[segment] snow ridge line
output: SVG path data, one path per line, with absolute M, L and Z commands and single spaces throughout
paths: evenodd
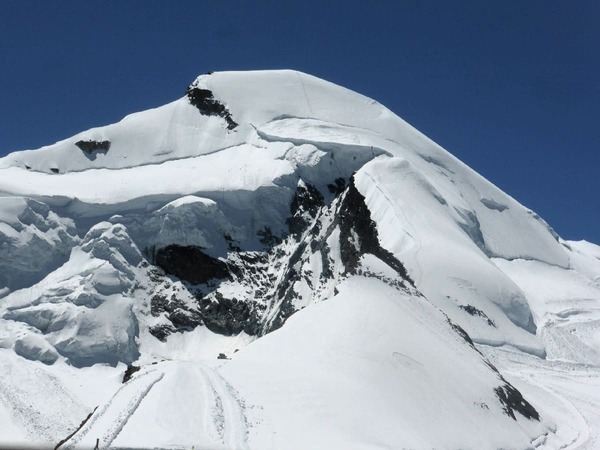
M 301 77 L 301 74 L 297 71 L 295 71 L 297 77 L 300 85 L 301 85 L 303 93 L 304 96 L 307 104 L 308 109 L 312 117 L 313 114 L 314 116 L 313 110 L 308 97 L 305 85 Z
M 406 223 L 412 230 L 412 235 L 408 230 L 404 230 L 409 237 L 414 240 L 416 248 L 412 255 L 414 261 L 416 274 L 414 273 L 411 275 L 415 282 L 415 286 L 419 287 L 423 274 L 423 269 L 422 269 L 418 259 L 418 255 L 422 247 L 421 240 L 418 232 L 408 219 L 402 208 L 398 207 L 397 203 L 391 198 L 393 197 L 387 190 L 387 189 L 377 182 L 370 172 L 365 170 L 361 172 L 371 180 L 376 188 L 382 195 L 388 203 L 393 213 L 402 223 Z M 403 215 L 403 222 L 398 215 L 398 212 Z

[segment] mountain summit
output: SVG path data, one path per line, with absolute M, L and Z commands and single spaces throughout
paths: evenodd
M 180 99 L 164 106 L 128 116 L 118 123 L 88 130 L 47 147 L 13 153 L 0 160 L 0 415 L 4 426 L 0 444 L 55 445 L 65 448 L 148 448 L 298 449 L 317 448 L 576 448 L 600 444 L 600 247 L 590 243 L 564 241 L 538 215 L 517 202 L 376 101 L 298 71 L 217 72 L 196 78 Z

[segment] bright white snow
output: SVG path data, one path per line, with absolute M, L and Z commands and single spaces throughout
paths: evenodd
M 89 130 L 41 149 L 15 152 L 0 161 L 0 445 L 56 445 L 90 417 L 64 448 L 109 448 L 279 449 L 284 448 L 515 448 L 597 448 L 600 436 L 600 248 L 592 243 L 563 241 L 540 217 L 511 198 L 377 102 L 312 76 L 293 71 L 222 72 L 198 77 L 193 86 L 211 90 L 239 126 L 230 131 L 221 117 L 202 114 L 184 97 L 160 108 L 133 114 L 114 124 Z M 292 198 L 298 186 L 314 185 L 328 202 L 333 202 L 336 179 L 347 184 L 352 174 L 378 230 L 379 244 L 403 263 L 416 286 L 402 291 L 392 286 L 396 271 L 371 253 L 359 261 L 366 275 L 345 276 L 337 228 L 328 238 L 333 273 L 328 277 L 324 260 L 311 248 L 308 233 L 300 253 L 313 252 L 306 265 L 270 266 L 267 275 L 281 281 L 293 269 L 303 271 L 293 305 L 299 310 L 280 329 L 264 336 L 214 334 L 204 326 L 171 335 L 162 343 L 148 329 L 168 323 L 165 314 L 152 314 L 150 298 L 159 291 L 192 309 L 198 302 L 181 281 L 168 277 L 157 279 L 148 263 L 153 249 L 173 244 L 197 247 L 222 261 L 236 249 L 265 250 L 257 233 L 267 228 L 279 237 L 286 233 Z M 512 383 L 540 414 L 540 422 L 516 413 L 516 421 L 506 414 L 494 390 L 506 381 Z M 245 300 L 258 300 L 258 290 L 234 278 L 221 283 L 224 294 Z M 74 144 L 79 141 L 111 141 L 109 151 L 85 152 Z M 321 225 L 334 229 L 339 219 L 333 207 L 322 209 Z M 120 384 L 127 363 L 142 367 L 127 384 Z M 458 335 L 452 323 L 464 328 L 483 355 Z M 295 250 L 291 241 L 285 241 L 281 252 Z

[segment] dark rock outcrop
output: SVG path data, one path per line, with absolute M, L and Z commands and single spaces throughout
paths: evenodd
M 131 364 L 127 366 L 127 367 L 122 380 L 122 384 L 127 382 L 132 378 L 134 373 L 138 372 L 141 368 L 137 366 Z
M 199 312 L 206 327 L 213 332 L 229 336 L 238 334 L 243 331 L 250 335 L 257 335 L 260 331 L 260 320 L 256 312 L 257 308 L 256 303 L 248 300 L 244 301 L 233 298 L 226 298 L 219 292 L 215 292 L 214 295 L 200 300 L 200 308 Z
M 271 248 L 281 243 L 282 239 L 278 236 L 272 232 L 271 227 L 266 226 L 262 229 L 257 231 L 257 235 L 261 244 L 268 248 Z
M 106 153 L 110 150 L 111 142 L 107 140 L 102 141 L 88 140 L 80 140 L 74 144 L 81 149 L 84 153 L 90 154 L 96 152 L 102 153 Z
M 528 419 L 540 420 L 539 414 L 531 404 L 526 400 L 518 390 L 503 377 L 495 366 L 479 351 L 466 331 L 447 317 L 447 322 L 456 333 L 463 338 L 466 343 L 481 356 L 486 365 L 492 370 L 503 384 L 493 389 L 496 395 L 502 405 L 504 413 L 516 421 L 515 411 Z
M 496 328 L 496 324 L 482 311 L 475 307 L 471 305 L 459 305 L 459 307 L 472 316 L 477 316 L 482 318 L 486 321 L 488 325 L 493 327 Z
M 390 252 L 382 247 L 379 242 L 376 224 L 372 219 L 364 197 L 355 186 L 352 176 L 338 212 L 340 233 L 340 255 L 347 272 L 354 273 L 358 266 L 361 256 L 365 254 L 371 254 L 380 259 L 393 269 L 414 287 L 414 283 L 408 274 L 403 264 Z
M 327 185 L 328 190 L 333 194 L 336 196 L 340 195 L 345 189 L 346 185 L 346 181 L 345 179 L 340 177 L 340 178 L 335 179 L 334 183 L 331 183 Z
M 238 125 L 233 119 L 230 112 L 228 110 L 222 103 L 215 99 L 212 91 L 191 85 L 186 91 L 186 95 L 190 103 L 198 109 L 201 114 L 209 116 L 217 116 L 223 118 L 227 123 L 227 129 L 231 130 L 235 129 Z
M 310 184 L 303 186 L 299 186 L 294 196 L 290 205 L 290 211 L 291 215 L 286 221 L 290 234 L 298 236 L 301 233 L 309 226 L 311 222 L 317 215 L 320 208 L 325 205 L 323 196 L 316 187 Z
M 218 259 L 211 257 L 204 253 L 200 247 L 192 246 L 169 245 L 155 251 L 155 264 L 165 271 L 165 273 L 176 276 L 180 279 L 193 284 L 202 284 L 214 279 L 221 279 L 229 277 L 229 271 L 226 263 Z
M 175 298 L 168 299 L 165 294 L 157 293 L 151 298 L 151 315 L 164 317 L 171 323 L 154 327 L 150 332 L 163 341 L 171 332 L 191 329 L 202 324 L 215 333 L 233 336 L 243 331 L 250 335 L 264 335 L 282 326 L 290 316 L 305 305 L 308 299 L 303 299 L 299 290 L 303 282 L 316 291 L 323 289 L 338 278 L 353 274 L 377 277 L 395 288 L 406 289 L 408 284 L 414 285 L 402 263 L 379 244 L 377 227 L 363 198 L 351 178 L 348 184 L 341 178 L 335 181 L 336 189 L 343 189 L 332 203 L 327 205 L 323 196 L 315 186 L 301 182 L 290 205 L 290 217 L 286 222 L 291 233 L 285 238 L 278 236 L 267 226 L 257 232 L 260 241 L 267 249 L 262 252 L 241 252 L 231 237 L 226 240 L 231 244 L 227 263 L 210 257 L 197 247 L 184 247 L 173 245 L 149 252 L 150 259 L 165 272 L 195 285 L 191 289 L 197 300 L 197 307 L 179 304 Z M 374 255 L 392 268 L 398 276 L 386 277 L 381 274 L 370 273 L 360 266 L 362 256 L 368 253 Z M 226 279 L 239 284 L 245 293 L 239 298 L 233 298 L 227 289 L 221 290 L 221 282 Z M 327 240 L 339 235 L 341 265 L 336 264 Z M 319 276 L 314 278 L 309 261 L 316 253 L 322 262 Z
M 452 321 L 446 316 L 447 323 L 450 325 L 454 332 L 456 332 L 468 345 L 474 349 L 479 352 L 476 348 L 473 341 L 465 330 L 457 324 Z M 497 373 L 497 369 L 493 368 L 493 371 L 494 369 Z
M 522 394 L 513 386 L 507 382 L 505 384 L 494 389 L 494 391 L 500 402 L 503 406 L 503 412 L 514 420 L 516 420 L 515 411 L 528 419 L 540 420 L 539 414 L 533 406 L 523 398 Z
M 176 332 L 176 329 L 169 325 L 161 324 L 163 325 L 157 325 L 149 328 L 149 332 L 155 337 L 162 342 L 166 341 L 166 338 L 172 333 Z

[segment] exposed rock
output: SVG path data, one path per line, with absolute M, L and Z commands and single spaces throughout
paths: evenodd
M 169 299 L 163 292 L 157 292 L 151 297 L 150 304 L 150 312 L 152 316 L 158 317 L 164 314 L 164 317 L 172 323 L 166 328 L 157 328 L 151 333 L 161 340 L 163 340 L 172 332 L 186 331 L 190 331 L 203 324 L 202 318 L 194 305 L 190 305 L 178 297 L 173 293 Z M 164 288 L 168 283 L 163 284 Z
M 234 249 L 236 245 L 230 235 L 224 239 L 231 244 L 227 262 L 220 261 L 205 254 L 200 247 L 171 245 L 151 252 L 151 259 L 167 273 L 194 284 L 195 295 L 198 300 L 198 310 L 178 303 L 159 292 L 151 298 L 151 314 L 156 317 L 162 314 L 171 324 L 153 327 L 151 333 L 163 341 L 171 332 L 193 328 L 201 323 L 214 332 L 226 335 L 235 335 L 243 331 L 250 335 L 263 335 L 282 326 L 290 316 L 310 302 L 310 298 L 303 299 L 303 295 L 315 295 L 319 292 L 329 292 L 342 277 L 356 272 L 363 255 L 369 253 L 386 263 L 398 274 L 397 278 L 361 271 L 362 275 L 378 277 L 394 288 L 405 289 L 405 282 L 412 283 L 402 263 L 380 246 L 376 225 L 372 219 L 364 198 L 355 187 L 352 178 L 347 186 L 342 177 L 335 182 L 336 189 L 346 186 L 344 192 L 330 205 L 326 205 L 323 195 L 314 186 L 300 182 L 290 206 L 291 217 L 286 221 L 291 233 L 283 240 L 267 227 L 257 231 L 261 243 L 269 250 L 265 252 L 241 252 Z M 339 236 L 341 262 L 336 262 L 328 243 L 333 236 Z M 231 282 L 240 283 L 246 293 L 240 298 L 232 297 L 227 287 Z M 314 275 L 309 262 L 315 253 L 320 253 L 320 274 Z M 283 275 L 279 276 L 272 273 L 273 268 Z M 313 294 L 306 292 L 307 285 Z
M 291 217 L 286 220 L 290 234 L 294 235 L 298 235 L 302 232 L 309 226 L 311 221 L 315 218 L 319 210 L 324 204 L 324 200 L 323 196 L 316 187 L 310 184 L 303 184 L 299 185 L 290 205 Z
M 354 177 L 351 177 L 348 187 L 338 212 L 340 233 L 340 250 L 342 261 L 348 273 L 353 273 L 356 269 L 362 255 L 367 253 L 376 256 L 392 268 L 404 279 L 414 286 L 414 282 L 409 276 L 404 266 L 392 253 L 380 246 L 376 224 L 372 219 L 364 197 L 356 188 L 354 182 Z
M 149 328 L 149 332 L 155 337 L 162 342 L 164 342 L 168 336 L 176 331 L 172 326 L 163 324 L 155 326 Z
M 507 382 L 505 384 L 494 389 L 494 391 L 503 406 L 503 412 L 516 421 L 515 411 L 528 419 L 540 420 L 539 414 L 533 406 L 523 398 L 522 394 L 513 386 Z
M 486 320 L 488 325 L 493 327 L 496 328 L 496 324 L 482 311 L 475 307 L 471 305 L 459 305 L 459 307 L 469 314 L 473 316 L 477 316 L 481 317 Z
M 129 381 L 132 377 L 134 373 L 138 372 L 141 368 L 137 366 L 131 364 L 127 366 L 127 367 L 122 380 L 122 383 L 125 383 Z
M 265 226 L 263 229 L 257 231 L 257 235 L 259 238 L 259 242 L 269 249 L 281 243 L 282 239 L 273 233 L 270 227 Z
M 168 316 L 168 318 L 175 327 L 177 331 L 185 330 L 190 331 L 202 324 L 202 318 L 198 312 L 187 309 L 181 308 L 177 308 L 171 312 Z
M 200 301 L 200 314 L 207 328 L 216 333 L 227 335 L 235 335 L 243 331 L 250 335 L 255 335 L 259 334 L 260 328 L 260 322 L 256 312 L 255 303 L 248 300 L 242 301 L 235 298 L 226 298 L 219 292 L 215 292 L 214 294 Z
M 222 279 L 229 277 L 229 272 L 227 264 L 220 260 L 209 256 L 203 252 L 201 248 L 193 246 L 170 245 L 156 250 L 155 257 L 155 263 L 167 273 L 194 284 L 202 284 L 214 279 Z
M 341 177 L 336 179 L 334 183 L 328 184 L 327 187 L 330 192 L 336 196 L 340 195 L 345 189 L 346 187 L 346 181 L 345 179 Z
M 540 420 L 539 414 L 532 405 L 523 398 L 522 394 L 503 377 L 495 366 L 485 358 L 475 346 L 472 340 L 466 331 L 447 317 L 447 321 L 454 331 L 462 337 L 468 345 L 480 354 L 487 365 L 498 377 L 504 384 L 494 389 L 496 395 L 503 406 L 503 412 L 516 421 L 515 411 L 519 413 L 528 419 Z
M 234 252 L 241 252 L 242 250 L 239 244 L 239 242 L 232 238 L 229 234 L 226 234 L 223 236 L 227 244 L 228 250 Z
M 150 303 L 151 305 L 151 315 L 157 318 L 160 314 L 169 310 L 168 306 L 169 302 L 166 295 L 160 294 L 156 294 L 151 297 Z
M 84 152 L 88 154 L 95 153 L 106 153 L 110 150 L 111 142 L 107 140 L 100 141 L 92 140 L 80 140 L 74 144 Z
M 217 116 L 223 118 L 227 123 L 227 128 L 231 130 L 235 129 L 238 125 L 233 119 L 230 112 L 228 110 L 222 103 L 215 99 L 212 91 L 206 89 L 202 89 L 191 84 L 186 91 L 186 96 L 188 97 L 188 101 L 199 110 L 201 114 L 209 116 Z
M 476 349 L 476 348 L 471 338 L 465 330 L 457 324 L 452 321 L 448 318 L 447 317 L 447 321 L 453 330 L 462 338 L 474 349 Z M 496 371 L 498 370 L 494 368 L 495 372 Z

